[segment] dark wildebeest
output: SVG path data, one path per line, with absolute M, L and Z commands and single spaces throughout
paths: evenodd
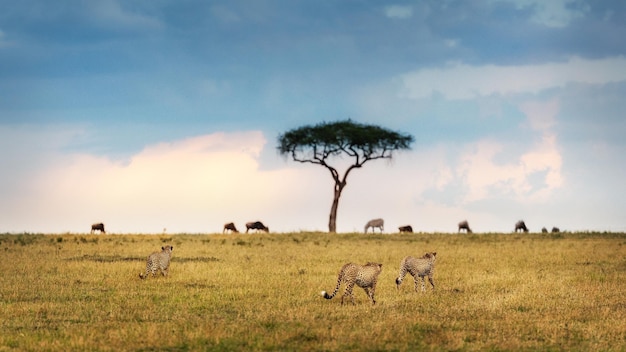
M 458 232 L 462 232 L 461 231 L 463 228 L 466 232 L 467 233 L 472 233 L 472 231 L 467 220 L 464 220 L 458 223 Z
M 404 233 L 404 232 L 408 233 L 412 233 L 413 231 L 412 227 L 409 225 L 404 225 L 406 226 L 401 226 L 398 228 L 400 233 Z
M 381 232 L 382 233 L 384 229 L 384 220 L 380 218 L 376 218 L 378 219 L 373 219 L 367 222 L 364 228 L 364 232 L 367 233 L 368 229 L 371 227 L 373 232 L 375 232 L 375 228 L 379 228 Z
M 557 227 L 553 227 L 552 230 L 553 233 L 559 233 L 560 231 L 561 230 Z
M 238 233 L 238 231 L 235 226 L 233 222 L 232 222 L 224 224 L 223 233 L 227 231 L 228 230 L 232 233 Z
M 92 235 L 95 231 L 99 231 L 102 233 L 106 234 L 105 230 L 104 225 L 103 223 L 95 223 L 97 224 L 92 224 L 91 229 L 91 233 Z
M 514 232 L 518 233 L 518 230 L 521 230 L 526 233 L 528 232 L 528 230 L 523 220 L 519 220 L 515 225 L 515 229 Z
M 260 230 L 269 233 L 269 228 L 265 226 L 262 222 L 258 221 L 255 222 L 250 222 L 246 223 L 246 232 L 247 234 L 250 229 Z
M 547 233 L 548 231 L 544 226 L 541 230 L 542 233 Z

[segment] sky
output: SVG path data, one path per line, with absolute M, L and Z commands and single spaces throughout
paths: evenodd
M 67 0 L 0 0 L 0 233 L 87 233 L 92 223 L 103 222 L 109 233 L 216 233 L 231 220 L 241 230 L 248 221 L 262 220 L 272 232 L 327 231 L 334 184 L 329 171 L 317 165 L 298 163 L 276 152 L 279 135 L 300 126 L 349 119 L 413 135 L 411 150 L 394 153 L 392 160 L 374 160 L 350 174 L 339 204 L 337 232 L 362 231 L 368 219 L 384 218 L 386 233 L 396 232 L 398 226 L 409 225 L 419 232 L 457 232 L 457 222 L 466 219 L 475 232 L 512 232 L 516 221 L 523 219 L 532 232 L 555 226 L 567 231 L 626 231 L 626 1 L 547 0 L 407 1 L 350 0 L 340 1 Z M 345 158 L 333 160 L 340 166 L 350 161 Z

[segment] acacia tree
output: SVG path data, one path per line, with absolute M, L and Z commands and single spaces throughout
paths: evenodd
M 346 180 L 351 171 L 357 168 L 361 168 L 368 161 L 379 159 L 391 159 L 393 151 L 411 148 L 410 145 L 414 140 L 413 136 L 396 132 L 374 125 L 369 125 L 357 123 L 350 120 L 329 123 L 325 122 L 312 126 L 303 126 L 286 132 L 278 137 L 278 150 L 281 155 L 290 156 L 294 161 L 302 163 L 309 163 L 323 166 L 329 170 L 334 181 L 334 195 L 329 218 L 329 232 L 336 233 L 336 220 L 339 201 L 342 192 L 346 185 Z M 342 175 L 337 169 L 329 164 L 329 158 L 343 155 L 351 157 L 353 162 Z

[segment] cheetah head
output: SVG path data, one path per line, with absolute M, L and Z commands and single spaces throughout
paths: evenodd
M 436 259 L 436 252 L 427 252 L 429 253 L 425 253 L 422 258 L 425 259 L 433 260 Z

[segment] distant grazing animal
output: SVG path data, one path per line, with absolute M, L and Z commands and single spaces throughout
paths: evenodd
M 230 222 L 230 223 L 225 224 L 223 229 L 223 233 L 229 230 L 230 232 L 237 233 L 239 232 L 236 228 L 234 224 L 235 223 Z
M 404 232 L 408 233 L 412 233 L 413 231 L 412 227 L 409 225 L 405 225 L 407 226 L 401 226 L 398 228 L 400 233 L 404 233 Z
M 250 229 L 254 229 L 258 231 L 264 231 L 268 233 L 269 233 L 269 228 L 265 226 L 262 222 L 258 221 L 254 222 L 250 222 L 246 223 L 246 233 L 248 233 Z
M 553 227 L 552 230 L 553 233 L 559 233 L 560 231 L 561 230 L 557 227 Z
M 382 233 L 384 229 L 384 220 L 380 218 L 376 218 L 378 219 L 374 219 L 367 222 L 364 228 L 364 232 L 367 233 L 368 229 L 371 227 L 373 232 L 375 232 L 375 228 L 379 228 L 381 232 Z
M 523 220 L 519 220 L 515 225 L 515 231 L 513 232 L 518 232 L 518 230 L 522 231 L 526 233 L 528 232 L 528 230 Z
M 353 288 L 355 284 L 364 289 L 364 290 L 374 305 L 376 303 L 374 295 L 379 274 L 382 270 L 382 264 L 369 262 L 366 265 L 361 265 L 350 263 L 345 264 L 341 269 L 338 275 L 337 284 L 335 290 L 330 295 L 325 291 L 320 292 L 325 299 L 332 299 L 338 291 L 343 281 L 346 285 L 345 290 L 342 296 L 341 304 L 343 305 L 345 296 L 349 296 L 354 306 L 355 303 L 353 293 Z
M 164 277 L 168 275 L 171 256 L 173 250 L 173 246 L 168 245 L 163 247 L 161 252 L 154 252 L 148 256 L 147 260 L 146 271 L 145 275 L 142 273 L 138 274 L 141 279 L 145 279 L 150 275 L 155 276 L 155 275 L 159 269 Z
M 467 220 L 464 220 L 458 223 L 458 232 L 461 232 L 461 230 L 465 230 L 467 234 L 468 233 L 472 233 L 472 231 Z
M 541 230 L 542 233 L 547 233 L 548 231 L 544 226 Z
M 433 277 L 436 258 L 436 252 L 426 252 L 421 258 L 417 258 L 410 256 L 405 257 L 401 262 L 400 265 L 399 275 L 396 280 L 397 289 L 399 289 L 407 272 L 413 276 L 415 291 L 418 292 L 418 282 L 421 282 L 421 288 L 423 293 L 425 290 L 425 277 L 428 277 L 429 281 L 432 286 L 433 290 L 435 290 L 435 286 Z
M 102 223 L 96 223 L 91 225 L 91 234 L 92 234 L 96 231 L 100 231 L 101 233 L 106 234 L 104 224 Z

